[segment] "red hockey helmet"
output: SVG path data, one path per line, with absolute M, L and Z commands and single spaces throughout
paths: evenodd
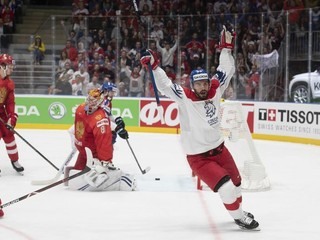
M 15 62 L 13 58 L 11 58 L 13 57 L 7 54 L 1 54 L 0 57 L 0 64 L 3 65 L 14 65 Z

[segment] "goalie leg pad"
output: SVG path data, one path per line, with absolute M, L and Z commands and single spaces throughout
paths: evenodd
M 84 176 L 85 180 L 90 186 L 89 190 L 94 191 L 132 191 L 136 189 L 136 183 L 135 179 L 132 175 L 123 173 L 122 170 L 118 169 L 113 169 L 115 170 L 110 170 L 102 172 L 92 171 L 91 171 L 87 174 Z
M 136 190 L 137 184 L 136 185 L 136 180 L 133 175 L 129 174 L 124 174 L 121 176 L 120 183 L 120 191 L 132 191 Z
M 86 174 L 77 178 L 70 180 L 68 185 L 70 190 L 91 191 L 134 191 L 136 188 L 136 181 L 133 175 L 129 174 L 123 173 L 123 171 L 115 167 L 111 168 L 110 165 L 102 166 L 97 164 Z M 68 172 L 67 176 L 74 175 L 80 171 L 72 168 Z

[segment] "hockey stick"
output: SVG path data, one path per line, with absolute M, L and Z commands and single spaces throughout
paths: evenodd
M 29 193 L 25 195 L 8 202 L 1 205 L 0 208 L 0 209 L 4 208 L 21 201 L 33 196 L 50 189 L 63 183 L 70 180 L 80 176 L 90 171 L 90 168 L 86 166 L 84 170 L 73 175 L 60 180 L 53 183 L 45 187 L 39 189 L 35 191 Z
M 160 103 L 159 95 L 158 94 L 158 90 L 156 85 L 155 80 L 153 73 L 152 67 L 150 63 L 148 63 L 148 68 L 151 79 L 152 84 L 154 91 L 157 104 L 157 108 L 160 115 L 161 124 L 165 124 L 163 108 Z
M 0 205 L 0 209 L 4 208 L 21 201 L 33 196 L 50 189 L 61 184 L 69 181 L 70 180 L 80 176 L 90 171 L 91 169 L 88 164 L 84 169 L 84 170 L 75 174 L 71 176 L 69 176 L 53 183 L 45 187 L 41 188 L 37 190 L 15 199 L 4 204 Z M 93 159 L 92 153 L 90 149 L 89 148 L 85 148 L 86 153 L 87 157 L 87 163 L 92 163 Z
M 142 174 L 146 174 L 149 170 L 150 171 L 151 168 L 149 167 L 147 167 L 143 170 L 140 165 L 131 146 L 128 139 L 126 139 L 126 141 L 131 151 L 133 156 L 134 156 L 134 158 Z
M 47 185 L 52 183 L 58 180 L 63 173 L 65 165 L 66 166 L 71 161 L 77 150 L 75 149 L 73 149 L 66 159 L 63 164 L 60 168 L 58 172 L 55 176 L 54 178 L 45 180 L 35 180 L 31 181 L 31 184 L 34 185 Z
M 161 106 L 159 97 L 157 88 L 154 77 L 150 63 L 149 62 L 148 67 L 149 72 L 151 79 L 152 84 L 155 94 L 155 96 L 157 104 L 157 108 L 160 115 L 161 124 L 165 124 L 163 111 L 163 107 Z M 132 0 L 135 12 L 138 18 L 139 23 L 141 23 L 141 14 L 138 8 L 136 0 Z
M 59 171 L 58 167 L 57 167 L 49 160 L 42 154 L 33 146 L 17 132 L 12 126 L 5 122 L 4 121 L 1 117 L 0 120 L 7 128 L 18 136 L 27 144 L 35 151 L 44 159 L 52 166 L 57 170 Z

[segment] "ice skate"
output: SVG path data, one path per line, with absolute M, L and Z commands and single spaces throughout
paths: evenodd
M 245 216 L 249 217 L 253 219 L 254 219 L 254 215 L 252 213 L 245 211 L 243 211 Z
M 11 161 L 11 163 L 14 169 L 19 173 L 23 174 L 24 168 L 25 167 L 22 167 L 20 163 L 17 161 L 19 160 L 15 161 Z
M 235 219 L 235 223 L 242 229 L 247 230 L 260 231 L 259 224 L 259 223 L 252 218 L 247 216 L 248 215 L 244 215 L 241 219 Z

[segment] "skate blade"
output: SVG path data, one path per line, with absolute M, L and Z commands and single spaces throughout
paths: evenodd
M 24 171 L 20 171 L 22 172 L 17 172 L 18 175 L 23 176 L 24 176 Z
M 260 227 L 258 225 L 258 227 L 253 229 L 249 229 L 244 227 L 239 226 L 240 229 L 246 231 L 261 231 Z

